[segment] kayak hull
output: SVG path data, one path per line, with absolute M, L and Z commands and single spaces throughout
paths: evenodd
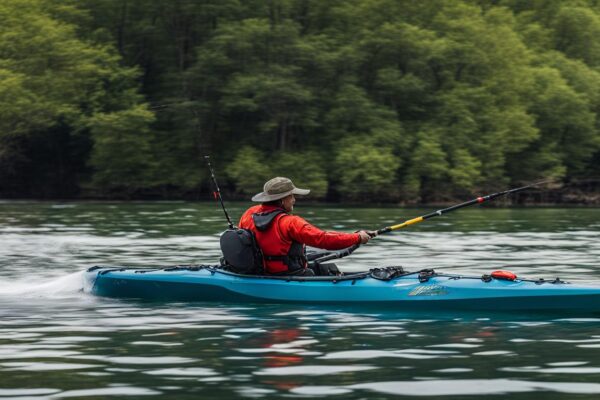
M 84 276 L 84 291 L 98 296 L 118 298 L 131 298 L 156 301 L 182 301 L 261 302 L 277 303 L 385 305 L 401 310 L 425 309 L 430 310 L 563 310 L 600 312 L 600 286 L 583 285 L 560 282 L 556 283 L 521 280 L 512 281 L 493 279 L 487 282 L 477 277 L 468 277 L 456 275 L 436 275 L 420 280 L 418 274 L 407 274 L 388 280 L 376 279 L 370 276 L 362 276 L 352 280 L 352 275 L 341 278 L 277 278 L 239 275 L 212 268 L 188 269 L 183 268 L 151 270 L 135 269 L 95 268 L 87 271 Z

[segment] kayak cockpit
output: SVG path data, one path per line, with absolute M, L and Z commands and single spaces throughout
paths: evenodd
M 111 272 L 129 271 L 135 274 L 142 274 L 161 271 L 167 272 L 184 271 L 189 271 L 191 272 L 205 270 L 213 273 L 218 273 L 246 279 L 267 279 L 289 281 L 326 281 L 337 282 L 342 281 L 364 279 L 369 277 L 381 280 L 390 280 L 403 275 L 412 274 L 407 272 L 401 267 L 390 267 L 374 268 L 366 271 L 347 273 L 342 273 L 338 275 L 314 276 L 280 275 L 249 275 L 233 272 L 219 265 L 178 265 L 166 267 L 138 267 L 140 268 L 113 266 L 95 266 L 88 269 L 87 272 L 99 271 L 100 276 Z

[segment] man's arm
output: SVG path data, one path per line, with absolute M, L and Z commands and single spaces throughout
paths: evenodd
M 357 233 L 347 233 L 332 231 L 324 231 L 312 225 L 302 218 L 297 216 L 289 215 L 280 219 L 280 225 L 281 233 L 291 240 L 317 248 L 329 250 L 339 250 L 362 242 L 361 234 Z

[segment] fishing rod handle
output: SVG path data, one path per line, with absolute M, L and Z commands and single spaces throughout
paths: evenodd
M 400 224 L 385 227 L 381 229 L 375 231 L 377 235 L 390 232 L 396 230 L 401 229 L 420 222 L 426 219 L 422 216 L 421 216 L 406 221 Z

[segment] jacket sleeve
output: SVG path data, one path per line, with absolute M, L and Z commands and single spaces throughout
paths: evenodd
M 324 231 L 312 225 L 302 218 L 297 216 L 290 215 L 280 219 L 280 226 L 281 232 L 286 238 L 303 244 L 322 249 L 331 250 L 337 250 L 352 246 L 360 242 L 360 236 L 356 233 L 346 233 L 331 231 Z

